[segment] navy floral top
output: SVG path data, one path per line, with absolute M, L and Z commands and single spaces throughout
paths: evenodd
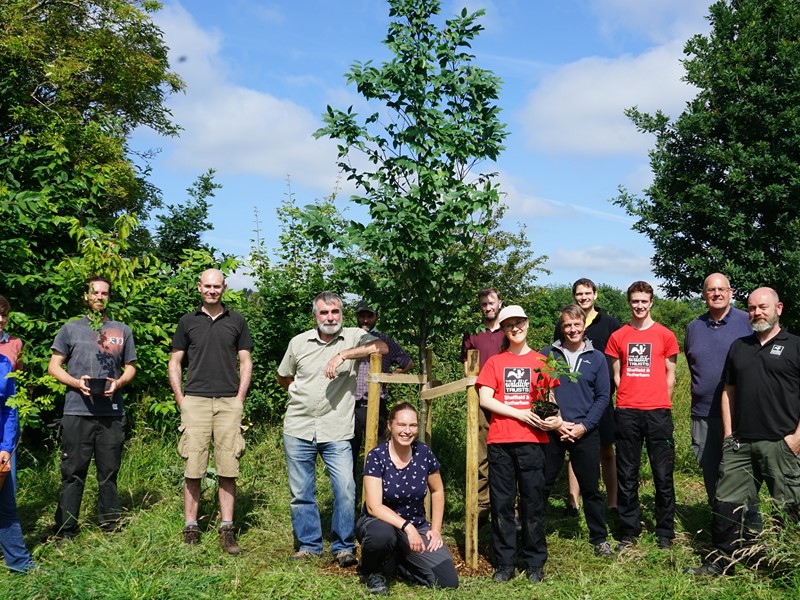
M 412 456 L 408 465 L 399 470 L 392 461 L 389 452 L 388 441 L 382 443 L 369 452 L 365 464 L 363 475 L 382 479 L 383 504 L 393 510 L 400 516 L 409 520 L 417 528 L 429 525 L 425 517 L 424 498 L 428 488 L 428 475 L 439 471 L 441 467 L 440 463 L 428 446 L 418 440 L 412 443 Z

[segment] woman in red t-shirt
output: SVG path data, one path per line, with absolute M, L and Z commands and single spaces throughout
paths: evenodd
M 514 506 L 518 489 L 522 540 L 521 555 L 528 579 L 535 583 L 543 580 L 543 567 L 547 557 L 544 518 L 545 507 L 544 486 L 544 445 L 549 439 L 546 432 L 557 429 L 563 422 L 559 414 L 542 420 L 531 411 L 532 402 L 543 398 L 546 391 L 552 387 L 544 365 L 545 357 L 527 346 L 528 319 L 520 305 L 504 307 L 497 318 L 505 334 L 500 353 L 490 358 L 482 369 L 476 383 L 482 408 L 492 412 L 487 441 L 489 468 L 489 483 L 494 549 L 497 564 L 493 579 L 497 581 L 507 581 L 514 577 L 516 561 L 516 528 Z

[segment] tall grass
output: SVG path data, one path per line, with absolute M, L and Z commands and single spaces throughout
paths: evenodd
M 221 553 L 216 530 L 219 515 L 212 474 L 204 482 L 200 518 L 203 533 L 200 546 L 188 547 L 182 544 L 182 463 L 175 450 L 177 436 L 142 432 L 127 442 L 119 484 L 127 516 L 122 532 L 105 534 L 94 525 L 93 509 L 96 499 L 96 484 L 91 473 L 84 498 L 81 536 L 58 545 L 49 540 L 59 481 L 57 450 L 25 451 L 21 457 L 19 505 L 27 541 L 41 570 L 26 576 L 0 572 L 0 596 L 4 599 L 177 599 L 280 598 L 347 599 L 367 596 L 353 569 L 343 571 L 333 564 L 330 556 L 297 565 L 287 559 L 293 550 L 287 478 L 279 428 L 255 428 L 247 432 L 248 446 L 243 460 L 235 518 L 243 554 L 234 558 Z M 519 598 L 782 598 L 800 595 L 800 582 L 794 568 L 800 558 L 796 543 L 798 530 L 787 525 L 766 527 L 764 542 L 775 567 L 761 571 L 741 567 L 734 577 L 695 580 L 681 573 L 683 566 L 697 565 L 708 548 L 710 515 L 701 478 L 690 449 L 688 375 L 681 359 L 674 402 L 676 450 L 677 540 L 672 552 L 657 549 L 653 532 L 653 491 L 647 468 L 642 469 L 642 493 L 645 533 L 636 548 L 617 560 L 607 561 L 594 556 L 583 520 L 563 517 L 563 502 L 556 489 L 547 512 L 549 554 L 544 583 L 534 586 L 521 577 L 507 584 L 495 584 L 484 574 L 462 578 L 459 591 L 428 590 L 399 583 L 392 584 L 393 597 L 510 599 Z M 454 547 L 463 546 L 464 468 L 464 399 L 456 396 L 434 401 L 433 447 L 442 462 L 447 494 L 446 538 Z M 324 469 L 318 467 L 318 496 L 327 532 L 333 502 Z M 482 565 L 489 557 L 490 531 L 480 530 Z

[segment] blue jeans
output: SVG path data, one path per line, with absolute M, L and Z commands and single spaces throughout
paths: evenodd
M 11 458 L 11 472 L 7 475 L 0 494 L 0 548 L 10 569 L 17 571 L 27 571 L 35 567 L 32 558 L 25 545 L 17 512 L 15 492 L 16 488 L 16 453 L 12 453 Z
M 352 449 L 349 440 L 326 442 L 309 441 L 283 434 L 291 496 L 290 509 L 294 534 L 300 544 L 298 549 L 317 554 L 323 553 L 322 530 L 316 496 L 316 483 L 315 470 L 317 454 L 321 456 L 327 468 L 334 495 L 334 502 L 331 529 L 332 536 L 331 551 L 334 555 L 344 551 L 353 552 L 355 548 L 354 538 L 355 484 L 353 477 Z

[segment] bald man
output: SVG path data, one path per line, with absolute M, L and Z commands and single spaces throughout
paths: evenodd
M 246 323 L 241 314 L 227 308 L 222 300 L 226 285 L 223 273 L 216 269 L 208 269 L 201 274 L 197 286 L 202 302 L 198 309 L 181 317 L 172 341 L 172 351 L 168 366 L 170 385 L 181 412 L 181 435 L 178 450 L 185 461 L 184 509 L 185 519 L 183 537 L 185 544 L 196 545 L 200 539 L 198 516 L 201 480 L 206 473 L 210 443 L 213 437 L 216 471 L 219 479 L 220 541 L 223 551 L 234 556 L 242 552 L 236 541 L 233 525 L 236 483 L 239 472 L 239 459 L 244 449 L 244 439 L 241 432 L 242 413 L 252 374 L 252 340 Z M 187 365 L 187 379 L 183 387 L 182 370 L 184 359 Z
M 691 375 L 691 424 L 692 448 L 698 464 L 702 470 L 709 505 L 713 503 L 722 451 L 722 422 L 720 404 L 723 385 L 721 375 L 729 348 L 736 339 L 752 334 L 748 313 L 731 306 L 733 290 L 727 277 L 720 273 L 713 273 L 706 278 L 703 285 L 702 296 L 709 310 L 689 323 L 686 330 L 684 349 Z
M 712 575 L 733 572 L 735 552 L 746 547 L 752 542 L 753 535 L 744 516 L 748 508 L 756 505 L 761 484 L 766 482 L 770 495 L 791 514 L 796 516 L 800 499 L 800 457 L 800 338 L 783 330 L 778 322 L 783 306 L 774 290 L 770 288 L 759 288 L 748 297 L 748 313 L 754 333 L 733 342 L 727 356 L 723 373 L 724 386 L 721 397 L 721 410 L 724 440 L 712 520 L 712 538 L 714 551 L 702 566 L 687 571 L 694 575 Z

